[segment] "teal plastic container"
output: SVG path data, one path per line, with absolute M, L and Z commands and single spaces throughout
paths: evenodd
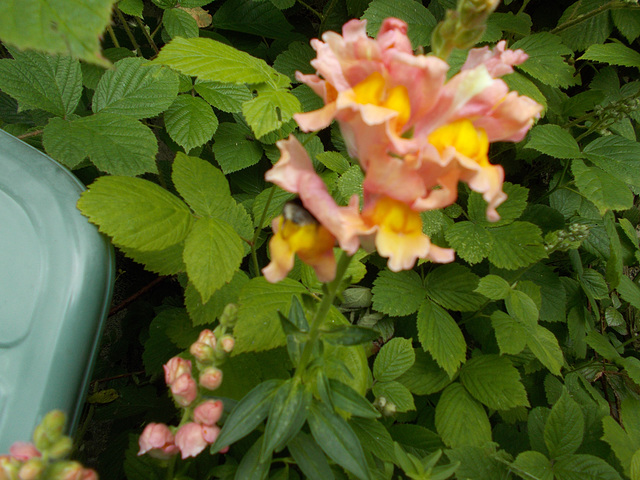
M 109 242 L 76 208 L 76 203 L 84 187 L 71 173 L 48 156 L 0 129 L 0 454 L 6 453 L 14 441 L 31 441 L 33 429 L 48 411 L 59 408 L 68 415 L 69 433 L 74 430 L 83 405 L 104 322 L 111 301 L 115 270 L 113 250 Z

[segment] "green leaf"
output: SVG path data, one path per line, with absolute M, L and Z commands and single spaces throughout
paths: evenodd
M 214 107 L 229 113 L 237 113 L 241 111 L 243 103 L 253 98 L 251 92 L 246 85 L 242 84 L 225 83 L 202 80 L 198 78 L 195 83 L 194 88 L 196 92 Z
M 5 58 L 0 61 L 0 89 L 17 100 L 20 106 L 19 110 L 41 109 L 59 116 L 67 116 L 75 111 L 82 93 L 82 75 L 79 62 L 72 58 L 61 55 L 51 56 L 36 52 L 22 52 L 11 49 L 14 60 Z M 0 12 L 3 8 L 4 3 L 0 7 Z
M 196 220 L 185 241 L 185 247 L 183 255 L 189 279 L 201 294 L 203 303 L 206 303 L 214 292 L 226 283 L 230 281 L 240 266 L 243 255 L 242 241 L 235 231 L 226 222 L 213 218 L 202 217 Z
M 334 480 L 334 475 L 322 450 L 310 435 L 305 434 L 301 430 L 288 444 L 288 449 L 299 468 L 310 480 Z
M 285 123 L 291 119 L 293 115 L 301 110 L 300 101 L 293 95 L 285 90 L 277 90 L 273 89 L 260 92 L 258 96 L 242 104 L 242 112 L 246 120 L 250 125 L 252 130 L 258 138 L 281 127 Z
M 246 33 L 263 37 L 278 39 L 291 39 L 294 35 L 290 32 L 293 28 L 282 13 L 269 1 L 255 3 L 251 0 L 235 0 L 231 1 L 227 1 L 221 6 L 217 10 L 213 17 L 212 27 Z
M 117 246 L 126 256 L 143 265 L 145 269 L 161 275 L 175 275 L 187 271 L 183 259 L 184 242 L 181 242 L 161 250 L 147 251 L 140 250 L 118 245 Z
M 354 325 L 342 325 L 322 332 L 322 339 L 331 344 L 336 345 L 351 346 L 365 344 L 369 344 L 380 337 L 380 332 L 371 328 Z
M 356 416 L 364 418 L 376 418 L 380 417 L 380 412 L 373 407 L 366 398 L 361 395 L 349 386 L 335 379 L 329 379 L 331 398 L 335 407 Z
M 630 474 L 632 460 L 640 447 L 637 441 L 632 440 L 628 434 L 621 426 L 618 422 L 608 415 L 602 418 L 603 435 L 601 439 L 608 443 L 623 467 L 625 474 Z M 624 413 L 626 409 L 630 407 L 630 403 L 626 398 L 622 405 L 622 412 Z M 634 402 L 637 406 L 637 401 Z
M 612 31 L 612 27 L 608 10 L 601 10 L 599 14 L 593 15 L 602 5 L 601 0 L 579 0 L 569 6 L 558 21 L 559 34 L 565 44 L 575 51 L 582 51 L 591 45 L 603 43 L 608 38 Z
M 586 338 L 587 344 L 592 348 L 601 356 L 607 360 L 612 361 L 619 359 L 620 357 L 619 353 L 617 352 L 615 348 L 610 342 L 608 338 L 594 330 L 589 332 Z
M 209 141 L 216 130 L 218 126 L 218 120 L 210 106 L 203 99 L 186 94 L 178 96 L 172 104 L 166 111 L 164 115 L 165 126 L 170 137 L 188 152 L 192 149 L 201 145 Z
M 454 376 L 460 364 L 464 362 L 466 357 L 466 342 L 459 327 L 451 316 L 443 309 L 435 303 L 425 300 L 421 305 L 417 317 L 417 326 L 419 339 L 424 350 L 429 352 L 439 365 L 446 371 L 450 378 Z
M 52 54 L 58 53 L 80 58 L 86 61 L 108 67 L 108 63 L 101 54 L 100 38 L 111 19 L 113 0 L 87 0 L 80 2 L 64 0 L 7 0 L 0 3 L 0 16 L 3 20 L 0 24 L 0 39 L 21 49 L 33 49 L 45 51 Z
M 640 34 L 640 16 L 638 10 L 624 9 L 611 10 L 611 17 L 616 27 L 629 43 L 633 42 Z
M 509 314 L 526 326 L 534 326 L 537 324 L 539 313 L 538 309 L 533 299 L 523 292 L 518 290 L 511 290 L 505 301 L 505 305 Z
M 364 175 L 361 168 L 357 165 L 352 165 L 340 176 L 337 182 L 337 186 L 340 193 L 345 200 L 345 205 L 353 195 L 358 195 L 362 200 Z
M 394 316 L 402 316 L 409 315 L 417 311 L 421 303 L 425 296 L 425 291 L 419 276 L 414 270 L 404 271 L 395 273 L 387 270 L 383 270 L 376 279 L 372 288 L 373 300 L 373 306 L 375 310 Z
M 273 65 L 277 71 L 288 76 L 292 82 L 297 82 L 295 75 L 296 71 L 306 74 L 314 74 L 314 68 L 310 65 L 310 61 L 315 58 L 316 54 L 312 47 L 306 42 L 292 42 L 285 51 L 279 54 L 276 58 Z
M 177 75 L 169 69 L 153 65 L 147 65 L 144 59 L 135 57 L 122 59 L 114 64 L 114 69 L 105 72 L 98 83 L 92 101 L 92 108 L 95 113 L 101 112 L 125 115 L 135 119 L 140 119 L 154 117 L 168 108 L 177 97 L 179 83 Z
M 263 154 L 263 150 L 260 143 L 253 139 L 250 130 L 242 125 L 234 123 L 222 123 L 218 128 L 213 149 L 216 160 L 220 165 L 225 174 L 231 173 L 248 167 L 254 165 L 259 162 Z
M 622 299 L 630 304 L 637 309 L 640 309 L 640 287 L 633 282 L 629 277 L 624 276 L 620 278 L 620 283 L 616 288 Z
M 393 454 L 393 441 L 389 432 L 381 423 L 373 419 L 361 418 L 350 418 L 349 423 L 361 443 L 364 450 L 369 452 L 386 462 L 395 462 L 395 457 Z
M 162 22 L 170 38 L 182 37 L 189 38 L 198 37 L 199 33 L 199 28 L 195 19 L 187 12 L 178 8 L 172 8 L 164 10 Z
M 144 5 L 142 0 L 119 0 L 117 3 L 117 7 L 125 14 L 142 18 Z
M 583 156 L 577 142 L 569 132 L 558 125 L 550 124 L 534 126 L 529 134 L 529 139 L 525 147 L 539 151 L 539 152 L 555 158 L 570 159 L 580 158 Z
M 588 454 L 575 454 L 571 455 L 566 455 L 561 457 L 556 460 L 553 466 L 553 470 L 556 480 L 621 480 L 620 476 L 614 469 L 602 459 Z
M 45 128 L 43 135 L 43 144 L 48 154 L 69 168 L 73 168 L 88 156 L 97 168 L 112 175 L 137 175 L 147 172 L 156 172 L 155 158 L 158 148 L 156 137 L 149 128 L 130 117 L 107 113 L 100 113 L 90 116 L 77 118 L 71 121 L 53 117 Z
M 508 358 L 495 355 L 479 355 L 467 361 L 460 371 L 460 382 L 474 398 L 490 408 L 497 410 L 506 410 L 520 406 L 530 406 L 524 386 L 521 382 L 519 372 L 512 364 Z
M 439 392 L 450 383 L 450 379 L 447 373 L 442 369 L 438 365 L 428 353 L 419 350 L 415 350 L 415 361 L 411 368 L 396 379 L 411 391 L 414 395 L 428 395 Z
M 640 188 L 640 146 L 638 142 L 614 135 L 597 138 L 597 139 L 585 146 L 584 153 L 587 158 L 598 167 L 634 188 Z
M 481 446 L 491 441 L 491 427 L 486 413 L 482 405 L 472 398 L 460 383 L 453 383 L 446 388 L 442 394 L 435 409 L 435 426 L 444 443 L 451 448 L 455 448 L 463 446 Z
M 194 157 L 190 157 L 181 152 L 178 152 L 173 163 L 172 180 L 178 192 L 198 216 L 218 217 L 221 211 L 229 208 L 236 203 L 232 198 L 227 180 L 220 170 L 204 160 Z
M 544 430 L 544 440 L 551 458 L 556 459 L 564 455 L 575 453 L 583 441 L 584 429 L 585 425 L 583 413 L 579 406 L 570 396 L 566 388 L 558 401 L 553 407 L 546 422 Z
M 511 292 L 511 287 L 509 283 L 501 277 L 497 275 L 488 275 L 479 280 L 478 287 L 474 290 L 477 292 L 492 300 L 502 300 L 508 297 Z
M 378 353 L 375 359 L 373 367 L 373 374 L 376 380 L 381 382 L 394 380 L 408 370 L 413 364 L 415 360 L 415 356 L 411 340 L 398 337 L 392 339 L 383 346 Z
M 499 268 L 504 268 L 510 270 L 528 266 L 547 256 L 543 246 L 541 232 L 538 227 L 528 222 L 517 221 L 511 224 L 491 229 L 490 233 L 493 239 L 493 243 L 489 256 L 489 261 Z
M 341 153 L 337 152 L 323 152 L 317 155 L 316 154 L 316 159 L 326 167 L 331 170 L 341 175 L 348 170 L 351 166 L 348 161 Z
M 308 423 L 313 437 L 328 457 L 361 480 L 369 480 L 370 476 L 360 441 L 349 425 L 342 417 L 331 411 L 328 407 L 321 403 L 313 402 L 309 411 Z
M 528 329 L 527 341 L 527 345 L 532 352 L 545 367 L 554 375 L 559 375 L 564 362 L 564 358 L 557 339 L 555 335 L 547 329 L 539 325 Z
M 422 46 L 426 46 L 430 44 L 431 33 L 436 24 L 436 20 L 429 10 L 420 3 L 413 0 L 374 0 L 369 5 L 362 18 L 367 20 L 367 33 L 371 36 L 376 36 L 384 19 L 391 17 L 398 18 L 405 21 L 408 25 L 408 35 L 414 49 Z
M 287 442 L 298 433 L 306 421 L 307 411 L 311 401 L 311 392 L 307 390 L 298 377 L 294 377 L 282 384 L 274 394 L 265 430 L 263 444 L 261 452 L 261 460 L 266 460 L 274 450 L 278 451 L 285 446 Z
M 425 278 L 424 287 L 429 298 L 449 310 L 464 311 L 476 311 L 485 301 L 482 295 L 474 292 L 478 284 L 478 277 L 467 268 L 457 263 L 451 263 L 451 264 L 440 266 L 431 271 Z
M 457 255 L 469 263 L 474 264 L 479 262 L 485 258 L 490 252 L 493 241 L 492 237 L 483 226 L 469 221 L 462 221 L 456 223 L 447 229 L 445 233 L 445 237 L 450 246 L 455 249 Z
M 604 299 L 608 297 L 608 288 L 604 278 L 598 271 L 591 269 L 585 269 L 579 276 L 579 282 L 586 293 L 596 299 Z
M 609 239 L 609 257 L 606 266 L 606 280 L 610 287 L 613 288 L 617 287 L 623 274 L 623 266 L 622 249 L 619 235 L 616 229 L 616 223 L 615 218 L 612 212 L 608 211 L 604 216 L 604 222 L 605 230 Z M 607 297 L 608 295 L 608 287 L 607 289 Z
M 234 330 L 234 336 L 236 340 L 235 353 L 266 350 L 285 345 L 286 341 L 276 311 L 287 314 L 291 304 L 291 297 L 295 294 L 299 295 L 307 291 L 300 283 L 289 279 L 285 279 L 277 284 L 268 283 L 262 276 L 251 279 L 242 289 L 239 300 L 238 320 Z
M 373 384 L 373 393 L 377 398 L 384 397 L 389 402 L 393 403 L 396 407 L 396 411 L 401 413 L 416 409 L 411 392 L 402 384 L 396 381 L 382 382 L 379 381 Z
M 526 451 L 519 454 L 513 464 L 515 472 L 522 472 L 539 480 L 554 480 L 551 462 L 547 457 L 541 453 L 534 451 Z
M 506 75 L 502 78 L 508 86 L 510 91 L 512 90 L 516 91 L 521 95 L 528 96 L 543 106 L 543 112 L 547 111 L 548 107 L 546 98 L 539 89 L 538 86 L 527 77 L 517 72 L 513 72 L 513 73 Z
M 498 310 L 491 315 L 491 322 L 501 354 L 506 354 L 517 355 L 525 348 L 527 341 L 527 331 L 520 323 L 505 313 Z
M 513 49 L 523 49 L 529 56 L 528 60 L 518 68 L 546 85 L 553 87 L 566 87 L 573 84 L 573 80 L 574 68 L 566 62 L 563 56 L 568 55 L 572 55 L 572 50 L 563 45 L 560 38 L 547 32 L 543 32 L 530 35 L 514 43 L 510 48 Z
M 592 202 L 593 202 L 602 214 L 608 209 L 615 210 L 624 210 L 632 207 L 633 201 L 633 195 L 622 181 L 600 169 L 595 167 L 587 167 L 582 160 L 572 160 L 572 171 L 574 175 L 576 184 L 581 193 Z
M 640 69 L 640 53 L 620 43 L 615 42 L 606 44 L 590 45 L 585 52 L 578 60 L 589 60 L 596 61 L 613 65 L 618 65 L 628 67 L 635 67 Z
M 540 321 L 551 322 L 564 322 L 566 319 L 566 308 L 567 300 L 565 290 L 559 276 L 549 268 L 541 264 L 537 264 L 532 267 L 522 274 L 521 279 L 533 282 L 540 287 L 541 299 L 541 304 L 539 314 Z
M 207 38 L 194 38 L 188 39 L 177 37 L 164 46 L 153 63 L 167 65 L 187 75 L 196 76 L 203 80 L 234 83 L 261 83 L 268 82 L 276 85 L 281 75 L 271 68 L 262 60 L 220 42 Z
M 98 226 L 100 231 L 112 237 L 115 243 L 139 250 L 161 250 L 179 243 L 185 239 L 191 228 L 192 217 L 187 206 L 176 197 L 165 190 L 149 181 L 137 178 L 112 176 L 100 177 L 82 194 L 77 207 L 90 221 Z
M 259 384 L 248 393 L 233 409 L 226 420 L 215 443 L 211 446 L 211 452 L 216 452 L 227 446 L 232 444 L 250 433 L 266 418 L 272 404 L 275 392 L 283 382 L 280 380 L 272 379 Z
M 269 455 L 263 459 L 260 454 L 263 448 L 264 440 L 264 436 L 261 436 L 244 455 L 237 468 L 235 476 L 235 480 L 262 480 L 266 478 L 271 464 L 271 455 Z
M 185 290 L 185 306 L 192 320 L 194 326 L 213 324 L 222 313 L 227 304 L 237 302 L 240 292 L 243 287 L 249 280 L 248 276 L 241 270 L 236 272 L 230 282 L 225 284 L 212 295 L 208 302 L 203 303 L 201 295 L 192 283 L 188 284 Z

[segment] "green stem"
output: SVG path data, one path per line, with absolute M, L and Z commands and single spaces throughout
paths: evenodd
M 120 48 L 120 45 L 115 34 L 111 25 L 107 25 L 107 31 L 109 34 L 114 45 L 114 47 L 119 48 Z
M 159 50 L 153 39 L 147 30 L 147 28 L 139 17 L 135 17 L 136 21 L 147 39 L 150 45 L 157 55 L 159 52 Z
M 258 224 L 255 231 L 253 238 L 251 242 L 251 254 L 254 267 L 256 271 L 256 275 L 260 275 L 260 269 L 257 256 L 256 244 L 260 233 L 262 230 L 267 211 L 272 200 L 275 192 L 275 186 L 271 188 L 271 189 L 261 216 Z
M 550 33 L 556 34 L 566 29 L 576 25 L 584 21 L 608 10 L 613 9 L 624 8 L 625 4 L 616 0 L 614 0 L 595 9 L 589 12 L 579 16 L 564 23 L 551 30 Z
M 115 7 L 115 12 L 124 28 L 126 33 L 134 48 L 136 50 L 137 56 L 142 57 L 142 53 L 140 48 L 127 23 L 127 22 L 119 8 Z
M 324 20 L 324 16 L 323 15 L 308 4 L 302 0 L 297 0 L 300 4 L 306 8 L 312 13 L 318 17 L 321 22 L 325 21 Z
M 177 458 L 177 455 L 173 455 L 168 461 L 166 480 L 173 480 L 174 476 L 175 466 Z
M 302 376 L 310 360 L 311 355 L 320 333 L 320 328 L 324 321 L 336 296 L 345 273 L 351 261 L 352 257 L 343 251 L 338 261 L 335 279 L 325 285 L 327 290 L 312 320 L 308 340 L 305 344 L 295 376 L 300 377 Z

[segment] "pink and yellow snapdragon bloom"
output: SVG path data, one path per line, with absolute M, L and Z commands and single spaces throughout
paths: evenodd
M 496 141 L 521 141 L 543 108 L 536 102 L 509 89 L 499 77 L 512 72 L 512 67 L 525 61 L 527 56 L 522 50 L 510 51 L 503 40 L 492 50 L 487 47 L 471 50 L 459 73 L 447 80 L 448 63 L 432 55 L 414 55 L 404 21 L 389 17 L 383 23 L 376 40 L 366 36 L 366 21 L 352 20 L 344 25 L 342 34 L 327 32 L 311 42 L 318 55 L 311 63 L 316 69 L 316 74 L 304 75 L 297 71 L 296 77 L 315 91 L 326 103 L 322 109 L 293 116 L 303 131 L 318 131 L 337 119 L 350 156 L 358 159 L 365 174 L 363 186 L 364 205 L 359 213 L 357 196 L 353 197 L 346 208 L 337 205 L 316 173 L 304 148 L 294 137 L 278 142 L 282 157 L 266 175 L 267 180 L 299 196 L 303 206 L 318 221 L 303 226 L 283 216 L 276 218 L 272 226 L 275 234 L 270 243 L 272 261 L 263 271 L 267 280 L 274 282 L 284 278 L 293 265 L 295 255 L 313 267 L 321 281 L 331 280 L 335 274 L 334 241 L 349 254 L 353 254 L 361 243 L 389 259 L 388 266 L 392 271 L 411 269 L 418 258 L 443 263 L 454 261 L 454 250 L 434 246 L 423 232 L 420 212 L 445 207 L 455 202 L 459 181 L 467 183 L 472 190 L 482 194 L 488 204 L 487 216 L 492 222 L 500 219 L 496 209 L 507 197 L 502 188 L 504 172 L 501 166 L 490 164 L 488 156 L 490 143 Z

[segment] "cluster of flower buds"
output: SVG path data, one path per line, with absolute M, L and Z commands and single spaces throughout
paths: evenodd
M 193 410 L 189 410 L 187 420 L 191 420 L 177 427 L 172 427 L 159 423 L 151 423 L 147 425 L 139 440 L 140 449 L 138 455 L 148 454 L 156 459 L 167 459 L 180 452 L 183 459 L 197 456 L 209 445 L 213 444 L 219 435 L 220 429 L 217 424 L 222 415 L 224 409 L 222 401 L 209 399 L 198 404 Z
M 0 480 L 98 480 L 98 475 L 94 470 L 85 468 L 78 462 L 63 459 L 70 454 L 72 449 L 72 442 L 71 438 L 63 434 L 66 417 L 62 411 L 52 411 L 46 415 L 40 425 L 36 427 L 33 438 L 34 442 L 17 442 L 10 446 L 10 455 L 0 455 Z
M 203 329 L 198 338 L 189 348 L 189 352 L 194 358 L 197 372 L 194 378 L 194 367 L 191 360 L 178 356 L 172 358 L 164 366 L 165 380 L 177 405 L 183 409 L 182 419 L 178 428 L 159 423 L 148 423 L 139 440 L 140 451 L 138 455 L 148 454 L 154 458 L 167 459 L 179 453 L 184 458 L 197 456 L 209 445 L 214 444 L 221 429 L 216 425 L 224 410 L 222 401 L 208 398 L 207 393 L 216 389 L 222 384 L 223 374 L 219 367 L 225 361 L 235 346 L 235 339 L 227 333 L 233 328 L 237 315 L 237 306 L 228 304 L 219 319 L 219 325 L 213 330 Z
M 565 230 L 559 230 L 551 232 L 545 236 L 545 250 L 549 253 L 556 251 L 566 251 L 570 249 L 575 249 L 579 248 L 583 241 L 588 237 L 590 228 L 589 225 L 577 223 L 573 223 Z

